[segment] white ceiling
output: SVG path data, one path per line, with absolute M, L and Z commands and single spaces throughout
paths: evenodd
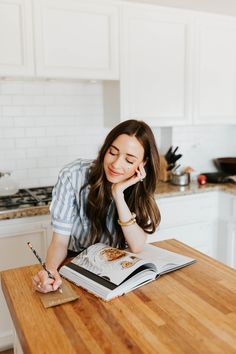
M 125 1 L 133 2 L 155 4 L 162 6 L 169 6 L 173 7 L 189 9 L 193 10 L 213 12 L 214 13 L 226 14 L 227 15 L 236 16 L 236 0 L 127 0 Z

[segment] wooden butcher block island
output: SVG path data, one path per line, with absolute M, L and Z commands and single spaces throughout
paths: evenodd
M 196 263 L 171 273 L 162 276 L 157 280 L 121 297 L 105 302 L 77 287 L 73 286 L 80 298 L 76 301 L 45 309 L 37 293 L 32 292 L 31 277 L 40 267 L 31 266 L 4 271 L 1 275 L 3 291 L 15 326 L 17 352 L 30 353 L 60 354 L 85 353 L 152 353 L 169 354 L 220 353 L 225 354 L 236 353 L 236 270 L 230 268 L 175 240 L 165 240 L 154 244 L 158 246 L 197 259 Z

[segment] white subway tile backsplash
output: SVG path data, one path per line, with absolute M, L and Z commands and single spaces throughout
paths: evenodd
M 43 116 L 45 113 L 45 107 L 43 106 L 36 106 L 30 105 L 32 106 L 25 106 L 24 109 L 24 115 L 27 116 L 35 116 L 35 117 L 39 116 Z
M 46 134 L 44 134 L 48 137 L 53 136 L 51 137 L 56 137 L 60 136 L 62 137 L 66 135 L 67 137 L 68 133 L 67 130 L 68 128 L 66 127 L 57 126 L 53 127 L 48 127 L 44 128 L 46 129 Z M 72 135 L 76 134 L 74 133 L 76 132 L 72 133 Z
M 36 123 L 36 121 L 34 117 L 30 116 L 31 117 L 23 116 L 13 117 L 14 125 L 16 127 L 34 127 Z
M 16 159 L 14 160 L 5 159 L 5 160 L 1 162 L 0 167 L 0 171 L 2 172 L 7 171 L 12 172 L 16 170 Z
M 13 127 L 14 125 L 14 119 L 11 117 L 4 117 L 0 116 L 0 126 L 1 128 L 6 127 Z
M 0 141 L 0 145 L 1 153 L 4 154 L 4 149 L 11 149 L 15 147 L 15 140 L 13 139 L 7 139 L 1 138 Z
M 41 159 L 38 159 L 37 162 L 37 167 L 40 168 L 48 168 L 57 167 L 57 160 L 56 162 L 55 157 L 49 157 L 45 158 L 45 157 Z
M 1 91 L 1 95 L 10 95 L 19 94 L 21 95 L 23 91 L 23 82 L 19 81 L 6 81 L 2 80 L 0 84 Z
M 45 89 L 45 85 L 44 81 L 41 81 L 41 82 L 37 80 L 38 81 L 23 81 L 22 84 L 22 91 L 18 93 L 22 96 L 39 96 L 44 94 Z
M 32 137 L 45 136 L 46 128 L 44 127 L 27 127 L 29 128 L 25 128 L 25 136 L 28 137 Z
M 10 95 L 1 95 L 0 93 L 0 106 L 4 106 L 6 105 L 8 106 L 12 104 L 12 96 Z
M 53 81 L 49 81 L 44 83 L 44 94 L 47 95 L 59 96 L 60 95 L 72 95 L 77 94 L 79 95 L 83 93 L 84 86 L 83 82 L 70 82 L 72 83 Z
M 20 158 L 21 159 L 25 158 L 26 154 L 25 150 L 23 149 L 5 149 L 4 152 L 4 158 L 8 160 L 8 159 L 17 160 Z
M 56 105 L 56 104 L 54 105 L 45 107 L 45 115 L 48 116 L 62 116 L 64 117 L 69 115 L 70 116 L 76 114 L 77 114 L 77 110 L 78 110 L 77 106 L 73 105 L 74 106 L 68 106 L 62 105 L 64 106 Z
M 15 139 L 15 146 L 18 150 L 18 148 L 24 149 L 28 149 L 27 148 L 29 149 L 32 148 L 36 146 L 36 142 L 35 138 L 17 138 L 19 139 Z
M 57 146 L 59 145 L 56 140 L 56 137 L 36 137 L 35 139 L 34 137 L 35 146 L 38 147 L 44 146 L 42 147 L 47 148 L 49 148 L 53 146 Z M 67 142 L 66 146 L 68 144 Z
M 88 81 L 63 81 L 27 80 L 9 81 L 1 80 L 0 85 L 0 170 L 11 170 L 20 187 L 25 187 L 45 185 L 50 185 L 56 182 L 59 170 L 66 164 L 79 157 L 95 157 L 98 149 L 105 135 L 105 130 L 103 126 L 103 87 L 101 82 L 92 83 Z
M 10 128 L 6 127 L 8 128 L 1 128 L 0 131 L 0 138 L 11 138 L 15 139 L 20 138 L 25 136 L 25 133 L 24 128 L 20 128 L 14 127 Z
M 11 99 L 12 103 L 11 101 L 12 106 L 27 106 L 32 105 L 33 101 L 32 97 L 30 96 L 25 96 L 15 95 L 13 96 L 7 96 L 13 98 Z
M 24 112 L 24 108 L 23 107 L 18 105 L 19 106 L 15 106 L 11 105 L 12 106 L 3 106 L 2 109 L 2 115 L 6 117 L 11 116 L 22 116 Z
M 59 156 L 65 156 L 67 154 L 68 148 L 69 147 L 61 146 L 54 147 L 56 146 L 50 148 L 50 151 L 48 151 L 48 156 L 54 157 Z
M 34 148 L 30 148 L 26 150 L 26 157 L 29 158 L 36 158 L 38 159 L 43 158 L 47 156 L 47 150 L 49 150 L 45 147 L 32 147 Z
M 12 172 L 11 174 L 15 181 L 17 181 L 18 186 L 20 187 L 21 185 L 20 181 L 24 181 L 24 185 L 25 183 L 25 179 L 27 178 L 28 180 L 29 175 L 28 171 L 30 170 L 22 168 L 19 169 L 15 168 Z
M 16 162 L 16 170 L 29 169 L 35 168 L 37 167 L 37 163 L 36 159 L 30 158 L 25 159 L 27 158 L 23 159 L 17 159 Z
M 66 120 L 64 116 L 49 116 L 51 117 L 46 116 L 42 117 L 41 116 L 38 120 L 37 118 L 36 124 L 37 126 L 52 127 L 63 126 L 74 125 L 75 119 L 76 118 L 72 116 L 68 116 L 67 115 Z

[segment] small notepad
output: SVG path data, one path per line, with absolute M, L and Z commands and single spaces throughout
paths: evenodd
M 73 289 L 67 280 L 63 279 L 63 282 L 61 288 L 62 288 L 62 292 L 61 294 L 58 290 L 54 292 L 50 292 L 45 294 L 43 293 L 37 292 L 45 308 L 47 308 L 59 305 L 68 302 L 73 301 L 79 298 L 77 294 Z

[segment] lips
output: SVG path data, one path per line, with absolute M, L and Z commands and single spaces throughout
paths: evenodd
M 122 174 L 118 173 L 109 167 L 108 168 L 109 174 L 112 176 L 118 176 Z

